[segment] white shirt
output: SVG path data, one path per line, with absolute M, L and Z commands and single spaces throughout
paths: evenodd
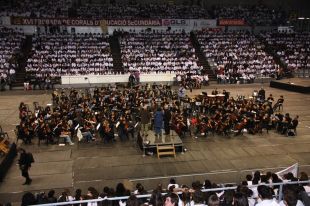
M 298 200 L 296 206 L 303 206 L 305 205 L 301 202 L 303 201 Z M 286 206 L 286 205 L 283 200 L 278 204 L 281 206 Z
M 267 199 L 269 200 L 264 200 L 256 204 L 256 206 L 280 206 L 276 201 L 275 199 Z
M 309 193 L 310 193 L 310 186 L 308 185 L 304 185 L 306 186 L 303 186 L 306 192 Z
M 179 185 L 177 184 L 168 184 L 167 189 L 168 189 L 168 191 L 171 186 L 175 186 L 175 188 L 179 188 Z

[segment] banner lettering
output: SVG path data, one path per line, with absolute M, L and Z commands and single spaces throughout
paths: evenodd
M 11 17 L 11 24 L 14 25 L 32 25 L 45 26 L 43 25 L 52 26 L 98 26 L 100 25 L 100 21 L 98 20 L 94 20 L 74 19 L 68 19 L 48 18 L 37 18 L 19 17 Z
M 138 20 L 122 19 L 118 19 L 114 20 L 107 20 L 107 25 L 110 26 L 161 26 L 161 20 L 159 19 L 148 19 L 142 20 L 136 19 Z
M 171 27 L 179 26 L 183 27 L 184 26 L 188 26 L 190 24 L 190 20 L 186 19 L 162 19 L 162 25 L 165 26 L 173 26 Z
M 219 24 L 217 25 L 222 26 L 241 26 L 245 25 L 245 23 L 244 19 L 219 19 Z
M 127 19 L 118 19 L 100 20 L 96 20 L 74 19 L 69 19 L 47 18 L 39 18 L 17 17 L 11 17 L 11 24 L 14 25 L 37 25 L 41 26 L 44 25 L 61 26 L 59 25 L 66 26 L 102 26 L 103 24 L 107 26 L 161 26 L 162 24 L 161 19 L 137 19 L 133 20 Z M 107 21 L 104 24 L 103 21 Z

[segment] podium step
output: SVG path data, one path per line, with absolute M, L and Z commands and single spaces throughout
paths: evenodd
M 172 145 L 157 145 L 157 155 L 159 159 L 160 157 L 161 156 L 174 155 L 172 156 L 176 157 L 175 147 L 173 143 Z

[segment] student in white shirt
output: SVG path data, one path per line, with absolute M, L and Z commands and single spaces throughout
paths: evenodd
M 284 196 L 283 200 L 278 204 L 281 206 L 303 206 L 305 205 L 301 202 L 303 201 L 298 200 L 296 192 L 292 190 L 288 189 L 287 188 L 284 192 Z
M 173 186 L 175 187 L 173 188 L 177 188 L 176 189 L 180 187 L 178 186 L 180 185 L 176 184 L 176 182 L 174 178 L 171 178 L 167 187 L 167 189 L 168 191 L 170 187 Z
M 273 199 L 272 194 L 272 189 L 269 187 L 265 185 L 259 185 L 257 188 L 259 196 L 259 203 L 256 204 L 256 206 L 279 206 L 279 205 L 275 199 Z

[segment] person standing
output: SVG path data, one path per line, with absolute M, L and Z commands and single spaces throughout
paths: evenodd
M 29 176 L 29 170 L 31 166 L 31 165 L 34 161 L 33 157 L 31 153 L 26 153 L 26 152 L 23 148 L 19 148 L 18 151 L 20 153 L 20 157 L 18 161 L 19 167 L 21 171 L 22 175 L 26 180 L 23 184 L 24 185 L 30 185 L 32 181 L 32 180 Z
M 164 115 L 163 119 L 164 121 L 164 125 L 165 135 L 169 135 L 170 133 L 170 127 L 171 113 L 169 108 L 168 105 L 165 105 L 164 110 Z
M 161 131 L 163 127 L 163 117 L 164 115 L 161 108 L 159 107 L 155 113 L 154 118 L 154 123 L 155 137 L 162 137 L 162 131 Z
M 142 135 L 143 137 L 147 135 L 149 125 L 151 118 L 151 114 L 147 106 L 148 105 L 146 105 L 142 107 L 140 111 L 141 123 L 142 131 Z

